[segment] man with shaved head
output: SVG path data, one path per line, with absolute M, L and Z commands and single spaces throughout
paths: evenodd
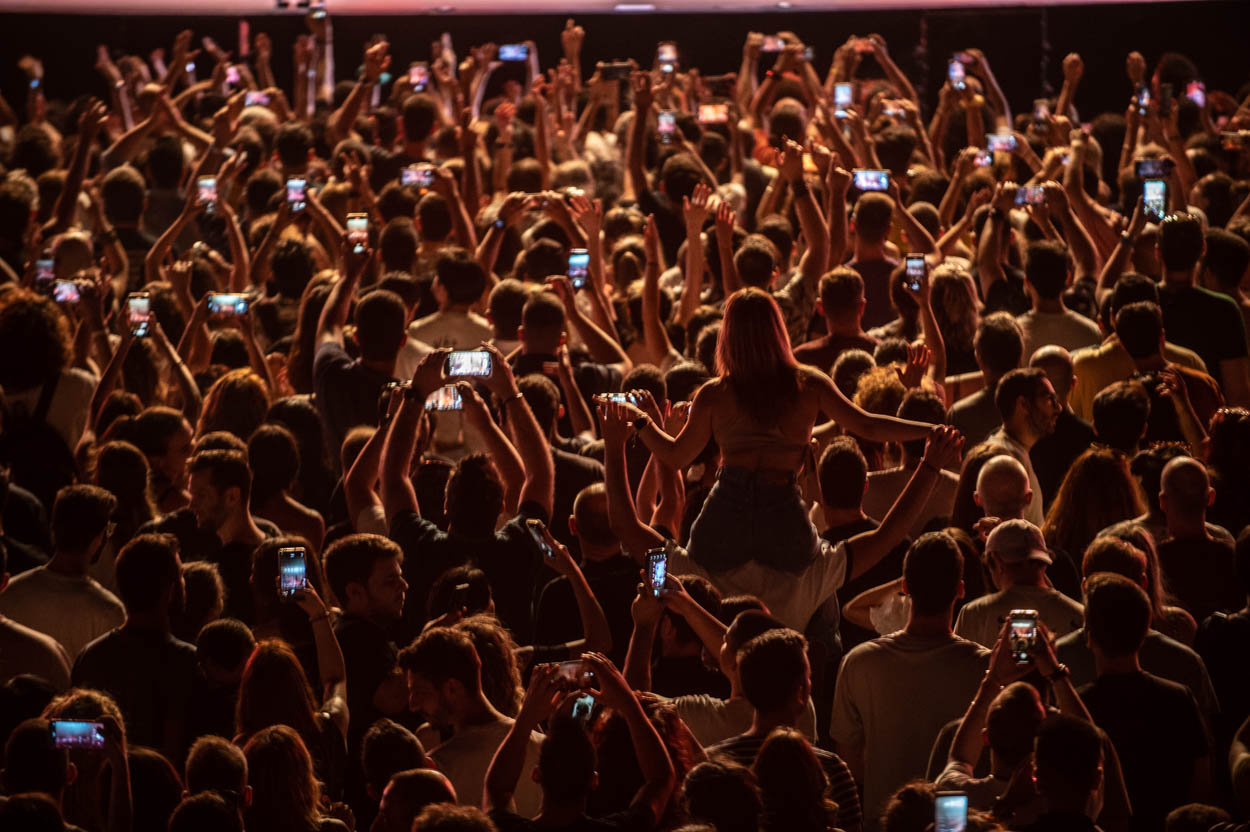
M 1069 396 L 1077 383 L 1071 355 L 1061 346 L 1051 344 L 1035 350 L 1029 360 L 1029 366 L 1043 371 L 1056 393 L 1060 410 L 1052 433 L 1039 439 L 1028 453 L 1040 486 L 1043 509 L 1048 509 L 1067 471 L 1075 461 L 1094 441 L 1095 433 L 1092 426 L 1074 414 L 1069 404 Z
M 1165 515 L 1170 539 L 1158 547 L 1159 563 L 1167 586 L 1180 603 L 1199 623 L 1216 611 L 1236 611 L 1244 604 L 1234 567 L 1234 551 L 1231 545 L 1210 535 L 1205 524 L 1206 510 L 1215 497 L 1205 465 L 1190 457 L 1177 457 L 1168 462 L 1162 473 L 1160 489 L 1160 505 Z

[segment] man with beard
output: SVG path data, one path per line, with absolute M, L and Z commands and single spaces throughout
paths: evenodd
M 169 760 L 182 760 L 188 744 L 184 729 L 196 671 L 196 647 L 172 636 L 170 622 L 183 611 L 185 592 L 176 538 L 171 535 L 145 534 L 133 538 L 120 552 L 116 566 L 117 584 L 127 616 L 121 626 L 89 643 L 78 656 L 71 673 L 72 686 L 98 689 L 111 695 L 123 713 L 128 742 L 160 750 Z
M 1059 400 L 1048 378 L 1041 369 L 1031 367 L 1013 370 L 1003 376 L 995 392 L 995 404 L 1002 417 L 1002 427 L 988 437 L 986 441 L 1007 446 L 1024 467 L 1028 475 L 1031 490 L 1034 495 L 1042 495 L 1041 487 L 1031 462 L 1029 450 L 1042 438 L 1053 432 L 1061 410 Z M 1023 518 L 1040 528 L 1044 521 L 1042 500 L 1035 497 L 1025 508 Z

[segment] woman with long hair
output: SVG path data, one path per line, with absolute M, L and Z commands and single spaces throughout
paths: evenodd
M 966 271 L 952 266 L 940 266 L 935 268 L 932 277 L 931 303 L 935 320 L 942 337 L 947 359 L 947 371 L 950 376 L 968 372 L 974 372 L 978 369 L 973 342 L 980 320 L 980 307 L 974 283 Z
M 245 811 L 246 828 L 273 832 L 345 832 L 349 828 L 338 820 L 324 816 L 319 808 L 321 791 L 313 770 L 313 761 L 299 734 L 288 725 L 278 724 L 260 730 L 246 742 L 243 748 L 248 764 L 248 785 L 252 788 L 253 798 Z
M 804 508 L 796 475 L 811 459 L 810 441 L 813 425 L 822 413 L 831 416 L 848 432 L 872 441 L 924 439 L 933 426 L 865 412 L 850 402 L 824 373 L 795 362 L 781 311 L 770 294 L 754 287 L 735 292 L 728 300 L 717 348 L 717 378 L 708 381 L 696 392 L 685 423 L 674 438 L 662 429 L 654 403 L 640 390 L 649 412 L 632 408 L 637 435 L 661 463 L 682 471 L 714 440 L 722 451 L 719 476 L 691 530 L 688 554 L 710 572 L 723 572 L 752 561 L 789 572 L 801 572 L 820 551 L 821 541 Z
M 1193 645 L 1197 631 L 1197 625 L 1192 616 L 1183 608 L 1166 603 L 1155 538 L 1147 526 L 1139 520 L 1127 520 L 1111 525 L 1100 531 L 1096 537 L 1115 537 L 1128 543 L 1140 551 L 1144 558 L 1145 566 L 1142 576 L 1127 575 L 1141 585 L 1150 601 L 1152 612 L 1152 628 L 1186 645 Z
M 828 776 L 806 738 L 799 732 L 790 728 L 778 728 L 771 733 L 760 748 L 752 769 L 760 788 L 763 807 L 761 832 L 825 832 L 834 826 L 838 806 L 828 798 L 829 783 Z
M 260 731 L 275 725 L 285 725 L 296 732 L 315 760 L 318 778 L 325 784 L 326 792 L 334 798 L 340 798 L 347 759 L 346 744 L 349 717 L 346 702 L 346 672 L 341 650 L 330 626 L 327 609 L 313 590 L 306 588 L 294 595 L 294 600 L 312 620 L 323 687 L 322 697 L 315 698 L 300 662 L 289 646 L 279 638 L 258 642 L 245 666 L 240 684 L 236 715 L 236 744 L 243 744 Z
M 1067 472 L 1049 509 L 1042 530 L 1048 545 L 1064 552 L 1077 561 L 1082 558 L 1086 547 L 1102 530 L 1118 522 L 1133 519 L 1144 513 L 1146 508 L 1137 483 L 1130 473 L 1127 460 L 1122 454 L 1104 447 L 1093 447 L 1081 454 Z

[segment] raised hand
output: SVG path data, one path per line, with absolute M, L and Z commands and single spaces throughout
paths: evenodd
M 654 99 L 654 95 L 649 74 L 640 71 L 630 74 L 630 86 L 634 96 L 634 105 L 636 112 L 644 114 L 650 109 Z
M 939 424 L 932 429 L 927 440 L 922 462 L 941 470 L 957 464 L 962 458 L 962 451 L 964 443 L 964 438 L 957 429 Z
M 709 212 L 709 199 L 713 192 L 712 188 L 700 181 L 695 187 L 691 195 L 683 198 L 683 215 L 688 231 L 692 229 L 697 233 L 701 231 Z
M 895 367 L 895 371 L 901 383 L 909 390 L 920 386 L 921 381 L 931 361 L 932 352 L 924 343 L 916 346 L 907 345 L 907 360 L 903 368 Z
M 1081 57 L 1078 53 L 1073 52 L 1068 54 L 1063 60 L 1062 65 L 1065 81 L 1072 84 L 1076 83 L 1081 79 L 1084 69 L 1083 61 Z
M 1126 57 L 1126 73 L 1131 82 L 1135 84 L 1142 84 L 1144 80 L 1146 71 L 1146 62 L 1144 57 L 1139 51 L 1133 51 Z
M 389 53 L 389 44 L 385 41 L 379 41 L 366 49 L 364 55 L 364 76 L 371 83 L 377 83 L 382 73 L 390 66 L 391 60 Z
M 737 218 L 736 213 L 726 200 L 721 200 L 717 206 L 715 218 L 715 222 L 717 234 L 725 234 L 732 235 L 733 230 L 736 225 Z

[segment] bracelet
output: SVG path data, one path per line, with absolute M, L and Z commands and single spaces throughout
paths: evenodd
M 1052 673 L 1044 677 L 1047 682 L 1052 682 L 1056 680 L 1064 679 L 1070 677 L 1070 670 L 1066 664 L 1060 663 Z
M 518 390 L 517 392 L 501 400 L 501 404 L 506 405 L 514 401 L 517 401 L 523 399 L 523 393 Z

